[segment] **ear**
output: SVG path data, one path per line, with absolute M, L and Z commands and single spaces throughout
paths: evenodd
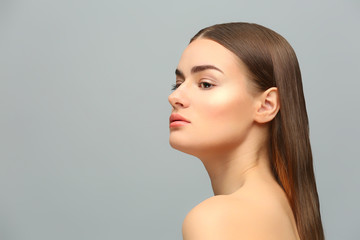
M 276 87 L 271 87 L 264 92 L 258 96 L 258 104 L 256 105 L 255 120 L 256 122 L 261 123 L 265 123 L 269 122 L 273 119 L 274 119 L 280 108 L 280 103 L 278 91 Z

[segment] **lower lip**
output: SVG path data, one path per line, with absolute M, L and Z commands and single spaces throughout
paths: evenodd
M 183 121 L 175 121 L 170 123 L 170 128 L 175 127 L 185 126 L 185 125 L 189 124 L 189 122 Z

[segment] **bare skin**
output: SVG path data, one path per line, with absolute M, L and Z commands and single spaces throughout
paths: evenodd
M 242 175 L 243 183 L 238 189 L 231 193 L 215 194 L 215 196 L 204 201 L 192 209 L 185 218 L 183 225 L 183 234 L 184 240 L 201 239 L 207 240 L 216 239 L 258 239 L 297 240 L 299 239 L 294 218 L 285 194 L 281 188 L 272 177 L 267 165 L 260 163 L 247 171 Z M 222 182 L 222 186 L 230 186 L 223 182 Z M 212 182 L 213 186 L 217 187 L 217 183 Z M 218 187 L 219 191 L 227 188 Z
M 246 67 L 228 50 L 216 42 L 200 38 L 191 43 L 185 50 L 180 60 L 177 70 L 176 89 L 169 97 L 169 101 L 173 108 L 173 113 L 179 114 L 188 120 L 186 124 L 170 128 L 170 143 L 174 148 L 197 157 L 202 161 L 209 175 L 215 196 L 204 201 L 192 209 L 185 218 L 183 225 L 183 240 L 229 240 L 233 239 L 250 240 L 264 239 L 273 240 L 295 240 L 299 239 L 293 214 L 285 194 L 274 178 L 272 174 L 269 162 L 268 143 L 269 139 L 269 123 L 276 115 L 280 108 L 277 89 L 272 87 L 264 92 L 253 91 L 249 85 Z
M 219 161 L 207 159 L 202 159 L 210 177 L 215 196 L 204 201 L 192 209 L 184 220 L 183 227 L 183 234 L 184 240 L 201 239 L 207 240 L 216 239 L 250 239 L 254 240 L 258 239 L 295 240 L 299 239 L 293 214 L 288 202 L 285 194 L 274 178 L 271 172 L 268 160 L 265 153 L 254 152 L 248 154 L 246 163 L 239 158 L 234 157 L 231 161 L 230 157 L 226 158 L 228 163 L 220 167 L 213 164 Z

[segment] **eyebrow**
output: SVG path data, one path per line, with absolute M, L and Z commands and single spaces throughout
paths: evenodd
M 191 70 L 191 72 L 192 74 L 207 70 L 211 69 L 212 70 L 216 70 L 222 73 L 223 73 L 223 71 L 215 66 L 211 65 L 201 65 L 197 66 L 194 66 Z M 182 72 L 178 69 L 176 69 L 175 72 L 176 76 L 180 77 L 184 79 L 185 79 L 185 77 L 183 73 L 184 72 Z

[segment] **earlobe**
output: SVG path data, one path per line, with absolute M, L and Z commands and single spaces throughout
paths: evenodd
M 276 115 L 280 108 L 280 103 L 278 91 L 276 87 L 273 87 L 268 89 L 260 95 L 258 101 L 259 99 L 258 109 L 257 107 L 256 112 L 255 121 L 259 123 L 264 123 L 269 122 L 273 119 L 274 119 Z

